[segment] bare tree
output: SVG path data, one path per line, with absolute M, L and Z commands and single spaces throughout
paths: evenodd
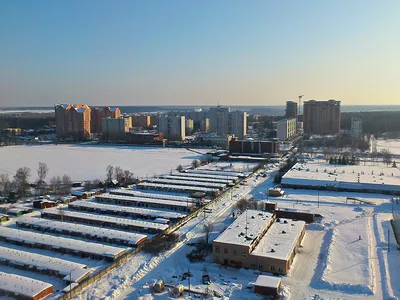
M 52 193 L 56 196 L 58 196 L 62 194 L 62 181 L 60 176 L 55 176 L 50 179 L 50 189 Z
M 203 231 L 205 234 L 205 243 L 207 244 L 209 243 L 209 239 L 211 232 L 212 232 L 214 227 L 213 223 L 208 222 L 203 225 Z
M 392 162 L 393 157 L 391 152 L 387 149 L 383 149 L 381 152 L 381 153 L 383 157 L 383 163 L 387 165 L 388 167 Z
M 107 182 L 110 183 L 111 183 L 113 177 L 114 171 L 114 167 L 112 165 L 108 165 L 106 168 L 106 174 Z
M 192 166 L 193 168 L 197 168 L 201 165 L 200 164 L 199 160 L 193 160 L 192 162 Z
M 182 172 L 183 170 L 183 169 L 182 165 L 178 165 L 176 169 L 178 172 Z
M 240 199 L 235 205 L 235 208 L 241 213 L 245 211 L 249 206 L 250 205 L 250 201 L 246 198 L 244 198 Z
M 28 167 L 21 167 L 23 168 L 19 168 L 14 176 L 14 182 L 17 193 L 17 195 L 21 198 L 26 196 L 29 188 L 29 184 L 30 170 Z
M 72 189 L 72 181 L 69 175 L 64 174 L 61 181 L 62 181 L 62 194 L 65 195 L 70 194 Z
M 12 189 L 12 184 L 9 178 L 8 174 L 0 174 L 0 196 L 1 196 L 5 197 L 9 195 Z
M 94 188 L 93 183 L 89 180 L 84 182 L 84 186 L 82 187 L 84 187 L 84 191 L 86 192 L 90 191 Z
M 118 166 L 117 165 L 114 169 L 115 177 L 116 179 L 120 184 L 123 180 L 124 176 L 124 172 L 122 168 Z
M 45 178 L 47 177 L 48 171 L 49 170 L 47 164 L 42 162 L 39 162 L 38 168 L 37 170 L 38 178 L 36 186 L 37 190 L 39 193 L 39 195 L 43 195 L 45 192 L 44 187 L 45 189 Z
M 132 174 L 129 170 L 125 170 L 123 171 L 124 185 L 126 186 L 130 184 L 132 184 L 133 174 L 133 172 Z

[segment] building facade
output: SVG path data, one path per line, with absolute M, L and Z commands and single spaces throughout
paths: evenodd
M 118 118 L 121 116 L 121 112 L 119 108 L 111 108 L 107 106 L 108 107 L 98 108 L 92 108 L 91 111 L 91 133 L 102 133 L 102 125 L 103 119 L 108 118 Z
M 215 133 L 219 136 L 233 135 L 237 138 L 242 139 L 246 136 L 247 132 L 247 113 L 242 111 L 237 111 L 231 112 L 229 107 L 216 106 L 218 107 L 210 107 L 210 131 Z
M 298 111 L 298 106 L 297 102 L 291 101 L 287 101 L 286 104 L 285 114 L 285 118 L 293 118 L 297 119 Z
M 244 154 L 263 155 L 270 154 L 268 155 L 277 154 L 280 152 L 280 147 L 278 141 L 258 141 L 236 140 L 231 140 L 229 143 L 229 152 L 232 154 Z
M 229 119 L 230 108 L 228 107 L 216 106 L 218 107 L 211 107 L 210 110 L 210 130 L 218 135 L 226 136 L 229 132 L 229 122 L 228 117 Z
M 131 121 L 130 117 L 125 118 L 123 117 L 115 118 L 107 117 L 109 118 L 104 118 L 102 121 L 102 134 L 104 139 L 116 139 L 125 137 L 126 133 L 129 132 L 129 128 L 133 126 L 131 126 Z
M 234 111 L 229 114 L 229 122 L 230 127 L 229 129 L 229 133 L 232 134 L 239 139 L 244 139 L 247 134 L 247 113 L 242 111 Z
M 297 121 L 294 117 L 290 119 L 286 119 L 282 120 L 276 122 L 277 130 L 277 138 L 280 140 L 287 140 L 295 136 L 297 132 Z
M 310 100 L 304 102 L 304 110 L 303 119 L 304 133 L 310 135 L 337 135 L 340 131 L 341 114 L 340 101 L 333 100 L 323 101 Z
M 151 116 L 149 115 L 133 115 L 132 118 L 132 123 L 133 127 L 149 127 L 151 124 Z
M 361 119 L 356 117 L 352 117 L 351 120 L 351 135 L 354 137 L 360 137 L 362 134 L 362 121 Z
M 69 137 L 84 138 L 90 136 L 91 130 L 91 111 L 89 107 L 85 104 L 78 104 L 74 105 L 68 104 L 56 104 L 55 107 L 56 131 L 58 137 L 61 138 Z
M 181 141 L 185 139 L 186 137 L 186 129 L 185 131 L 186 125 L 185 116 L 176 116 L 160 115 L 158 118 L 158 122 L 157 127 L 158 131 L 162 133 L 164 137 L 170 140 L 174 140 Z
M 288 219 L 276 218 L 274 214 L 262 211 L 252 210 L 248 210 L 243 213 L 218 237 L 213 242 L 213 262 L 229 266 L 240 268 L 244 268 L 257 269 L 261 271 L 283 274 L 287 274 L 293 261 L 294 257 L 301 242 L 305 234 L 305 221 L 295 221 Z

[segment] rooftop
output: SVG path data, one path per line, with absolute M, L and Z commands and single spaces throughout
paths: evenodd
M 8 240 L 22 242 L 25 244 L 40 244 L 49 246 L 53 248 L 62 248 L 105 256 L 110 257 L 114 257 L 126 251 L 126 249 L 124 248 L 117 247 L 100 244 L 67 238 L 62 237 L 58 237 L 50 235 L 27 231 L 10 228 L 4 226 L 0 226 L 0 236 Z
M 105 228 L 91 226 L 73 223 L 56 221 L 40 218 L 26 217 L 22 217 L 15 223 L 20 224 L 33 225 L 45 229 L 55 229 L 60 231 L 64 230 L 73 233 L 82 233 L 88 235 L 107 238 L 112 239 L 117 239 L 129 242 L 131 244 L 135 244 L 147 238 L 147 235 L 143 234 L 123 231 Z
M 160 204 L 172 206 L 188 208 L 188 204 L 186 202 L 180 201 L 167 200 L 154 198 L 146 198 L 131 196 L 121 195 L 107 194 L 104 194 L 96 196 L 96 199 L 112 199 L 124 201 L 129 201 L 141 203 L 145 203 Z M 192 202 L 187 202 L 190 203 Z
M 387 167 L 381 163 L 378 165 L 364 164 L 356 165 L 334 165 L 324 162 L 319 163 L 315 161 L 310 161 L 302 163 L 298 163 L 288 172 L 283 176 L 282 181 L 283 184 L 336 187 L 340 188 L 365 189 L 393 190 L 400 191 L 400 170 L 397 168 Z
M 191 186 L 178 185 L 168 184 L 156 183 L 148 182 L 145 182 L 137 184 L 138 187 L 146 187 L 159 188 L 163 188 L 173 190 L 191 191 L 210 192 L 218 192 L 218 189 L 214 188 L 201 187 Z
M 248 210 L 243 213 L 216 239 L 213 241 L 216 242 L 237 245 L 246 246 L 250 246 L 253 242 L 265 229 L 272 218 L 274 214 L 270 213 L 256 210 Z M 247 231 L 246 229 L 246 222 L 247 224 Z M 246 238 L 246 231 L 248 236 Z
M 251 254 L 251 255 L 267 257 L 284 260 L 288 260 L 305 225 L 305 221 L 294 221 L 290 219 L 278 218 L 271 226 L 264 236 L 259 242 Z
M 51 270 L 55 271 L 60 274 L 69 277 L 70 272 L 72 271 L 71 276 L 72 281 L 78 281 L 84 276 L 91 272 L 88 270 L 86 265 L 47 256 L 34 253 L 17 250 L 0 246 L 0 261 L 8 261 L 14 264 L 19 265 L 24 265 L 33 266 L 41 270 Z
M 176 195 L 172 195 L 160 193 L 149 193 L 141 191 L 128 189 L 115 189 L 109 191 L 111 195 L 112 194 L 119 195 L 134 196 L 146 198 L 157 199 L 169 200 L 185 202 L 196 202 L 196 199 L 195 199 L 191 197 Z
M 263 275 L 259 275 L 254 285 L 257 286 L 267 287 L 274 288 L 278 288 L 281 283 L 282 278 L 278 277 Z
M 99 210 L 106 211 L 110 211 L 122 213 L 126 213 L 152 217 L 156 218 L 160 217 L 168 219 L 178 219 L 183 218 L 187 215 L 178 212 L 152 209 L 135 207 L 118 206 L 118 205 L 103 204 L 91 201 L 76 201 L 69 204 L 69 208 L 86 208 Z
M 151 179 L 147 180 L 150 182 L 159 183 L 171 184 L 176 185 L 185 185 L 197 187 L 201 187 L 220 188 L 224 188 L 226 185 L 222 183 L 209 182 L 195 181 L 176 179 L 156 178 L 155 179 Z
M 0 290 L 9 292 L 24 296 L 33 298 L 44 290 L 53 286 L 48 283 L 42 281 L 36 280 L 30 278 L 8 273 L 0 272 Z
M 164 230 L 169 226 L 167 225 L 139 220 L 121 218 L 101 215 L 98 214 L 84 213 L 74 211 L 64 210 L 60 213 L 60 210 L 51 208 L 42 211 L 42 214 L 58 215 L 62 215 L 68 217 L 73 217 L 81 219 L 92 220 L 103 222 L 119 224 L 144 228 L 151 228 L 157 230 Z

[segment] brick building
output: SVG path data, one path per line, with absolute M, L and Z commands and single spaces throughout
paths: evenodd
M 304 102 L 304 110 L 303 119 L 304 133 L 310 135 L 316 134 L 317 135 L 334 135 L 339 133 L 340 129 L 341 116 L 340 101 L 333 100 L 323 101 L 310 100 Z
M 98 108 L 92 108 L 91 113 L 91 132 L 94 133 L 101 133 L 102 131 L 102 125 L 103 119 L 108 118 L 118 118 L 121 116 L 121 112 L 119 108 L 111 108 L 107 106 L 108 107 Z
M 66 137 L 70 136 L 80 138 L 84 138 L 89 136 L 91 132 L 91 111 L 89 107 L 85 104 L 78 104 L 74 105 L 68 104 L 56 104 L 55 107 L 56 131 L 58 137 Z

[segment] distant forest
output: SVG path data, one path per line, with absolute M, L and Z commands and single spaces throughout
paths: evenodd
M 363 129 L 363 133 L 368 134 L 373 134 L 376 136 L 380 136 L 386 132 L 395 132 L 400 133 L 400 111 L 378 111 L 374 112 L 347 112 L 341 113 L 341 128 L 347 130 L 351 129 L 351 117 L 357 117 L 361 119 L 363 123 L 362 125 Z

